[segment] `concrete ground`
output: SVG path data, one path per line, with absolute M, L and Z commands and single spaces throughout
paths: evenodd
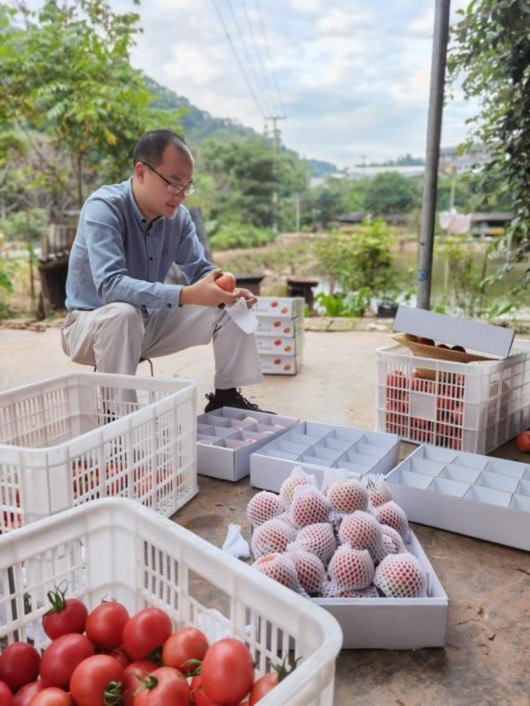
M 335 703 L 339 706 L 423 706 L 430 704 L 471 706 L 530 705 L 530 555 L 525 552 L 414 524 L 414 529 L 450 599 L 449 622 L 445 649 L 426 649 L 415 651 L 343 650 L 337 661 Z M 297 377 L 267 376 L 263 385 L 245 389 L 245 394 L 266 408 L 303 419 L 371 429 L 375 426 L 375 349 L 392 343 L 388 334 L 380 332 L 348 332 L 324 333 L 307 331 L 303 368 Z M 42 332 L 23 330 L 0 329 L 0 390 L 83 368 L 70 362 L 62 353 L 58 328 L 49 328 Z M 239 523 L 248 537 L 249 526 L 245 513 L 246 504 L 255 491 L 246 479 L 234 484 L 199 476 L 200 494 L 173 516 L 175 520 L 218 546 L 222 545 L 229 522 Z M 155 375 L 193 378 L 198 384 L 198 413 L 205 407 L 204 394 L 210 391 L 213 372 L 213 356 L 209 347 L 201 347 L 154 361 Z M 529 459 L 519 452 L 511 440 L 492 455 L 525 462 Z M 402 442 L 400 456 L 404 457 L 416 447 Z M 148 367 L 143 363 L 140 373 L 148 375 Z

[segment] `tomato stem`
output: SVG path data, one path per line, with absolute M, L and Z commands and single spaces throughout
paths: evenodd
M 122 703 L 122 686 L 121 682 L 112 681 L 107 684 L 107 686 L 103 694 L 103 706 L 120 706 Z
M 44 615 L 50 615 L 54 613 L 63 611 L 66 607 L 66 601 L 65 597 L 66 591 L 62 591 L 56 586 L 54 591 L 50 591 L 47 593 L 47 597 L 52 607 Z

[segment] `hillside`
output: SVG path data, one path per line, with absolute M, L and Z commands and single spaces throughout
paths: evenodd
M 232 120 L 225 118 L 217 118 L 191 104 L 187 98 L 178 95 L 173 91 L 159 84 L 148 76 L 144 75 L 145 82 L 154 97 L 152 107 L 160 109 L 186 109 L 186 113 L 181 122 L 185 132 L 186 140 L 192 145 L 199 144 L 205 140 L 211 138 L 222 140 L 250 140 L 264 137 L 252 129 L 244 126 Z M 339 172 L 338 168 L 332 164 L 313 159 L 306 159 L 305 162 L 309 168 L 312 176 L 319 176 Z

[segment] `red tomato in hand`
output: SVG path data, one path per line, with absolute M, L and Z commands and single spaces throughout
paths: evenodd
M 4 650 L 0 656 L 0 680 L 6 683 L 13 693 L 21 687 L 30 682 L 36 680 L 39 673 L 39 666 L 41 659 L 37 650 L 32 646 L 23 642 L 15 642 L 10 645 Z
M 516 445 L 519 450 L 524 453 L 530 452 L 530 431 L 524 431 L 519 433 L 516 439 Z
M 227 638 L 215 642 L 208 650 L 204 658 L 201 668 L 201 679 L 204 692 L 213 700 L 225 704 L 237 703 L 247 696 L 252 686 L 254 677 L 253 660 L 247 647 L 241 642 L 232 638 Z
M 94 655 L 94 647 L 86 636 L 75 633 L 63 635 L 52 642 L 45 651 L 41 659 L 40 670 L 41 677 L 47 686 L 54 686 L 65 689 L 69 687 L 71 677 L 78 664 L 84 660 Z
M 102 706 L 109 702 L 108 695 L 113 694 L 118 700 L 122 692 L 122 686 L 125 676 L 124 669 L 117 660 L 107 655 L 101 654 L 89 657 L 77 665 L 70 680 L 70 689 L 73 700 L 77 706 Z
M 100 603 L 88 616 L 85 625 L 85 631 L 88 638 L 98 647 L 103 650 L 111 650 L 122 646 L 123 630 L 125 625 L 129 619 L 129 614 L 127 610 L 122 604 L 112 601 Z
M 46 687 L 35 696 L 31 702 L 31 706 L 73 706 L 73 702 L 69 693 L 57 687 Z
M 142 688 L 142 683 L 138 676 L 143 679 L 150 673 L 154 671 L 158 668 L 154 662 L 148 659 L 133 661 L 124 669 L 125 675 L 123 683 L 122 696 L 123 706 L 133 706 L 136 693 Z
M 37 681 L 34 681 L 27 684 L 17 691 L 14 697 L 13 706 L 30 706 L 33 698 L 45 688 L 45 684 L 41 680 Z
M 165 666 L 173 667 L 186 674 L 188 674 L 196 669 L 197 665 L 189 661 L 194 660 L 202 661 L 209 647 L 208 641 L 203 632 L 193 627 L 185 627 L 170 635 L 164 644 L 162 652 L 162 661 Z
M 189 706 L 190 702 L 190 688 L 187 683 L 185 676 L 177 670 L 169 667 L 160 667 L 151 673 L 147 678 L 150 682 L 138 692 L 134 699 L 134 706 Z
M 63 592 L 56 590 L 55 592 L 51 591 L 47 594 L 52 607 L 43 617 L 43 628 L 47 635 L 53 640 L 67 633 L 83 633 L 85 629 L 85 624 L 88 613 L 86 606 L 79 599 L 65 599 Z
M 13 696 L 12 692 L 6 682 L 0 681 L 0 706 L 13 706 Z
M 154 607 L 150 607 L 140 611 L 128 620 L 123 631 L 123 646 L 128 655 L 134 660 L 142 659 L 146 657 L 155 649 L 162 646 L 166 640 L 172 633 L 172 624 L 170 618 L 163 610 Z

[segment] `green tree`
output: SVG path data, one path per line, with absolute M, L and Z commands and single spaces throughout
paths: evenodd
M 129 51 L 139 30 L 139 15 L 132 13 L 114 14 L 107 0 L 74 0 L 61 6 L 52 0 L 47 0 L 38 12 L 30 11 L 23 2 L 16 2 L 14 7 L 1 3 L 0 8 L 2 74 L 0 78 L 0 119 L 4 130 L 13 130 L 26 141 L 25 151 L 34 176 L 30 186 L 44 185 L 52 192 L 75 193 L 73 206 L 80 207 L 85 197 L 86 187 L 105 181 L 122 178 L 130 169 L 131 152 L 138 137 L 144 130 L 154 127 L 178 127 L 179 113 L 149 109 L 151 96 L 139 71 L 133 70 L 129 63 Z
M 376 216 L 381 216 L 386 214 L 405 213 L 412 211 L 418 202 L 418 194 L 415 181 L 396 172 L 384 172 L 374 177 L 370 182 L 367 189 L 364 205 L 367 211 Z
M 469 139 L 462 149 L 470 148 L 474 144 L 484 145 L 489 157 L 483 172 L 483 179 L 490 179 L 489 186 L 497 183 L 504 197 L 508 196 L 514 216 L 507 231 L 506 252 L 508 269 L 513 259 L 521 261 L 530 251 L 530 170 L 528 164 L 530 149 L 530 35 L 528 28 L 530 17 L 530 4 L 525 0 L 472 0 L 464 11 L 460 11 L 461 19 L 454 30 L 454 45 L 451 50 L 448 63 L 450 79 L 454 82 L 463 77 L 462 87 L 466 98 L 480 101 L 479 113 L 469 121 L 471 128 Z

